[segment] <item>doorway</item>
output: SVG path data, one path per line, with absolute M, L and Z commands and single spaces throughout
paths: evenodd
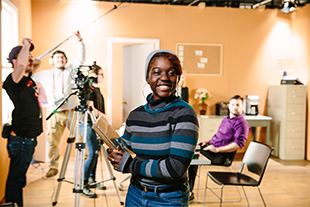
M 147 87 L 143 87 L 145 83 L 145 61 L 147 56 L 150 52 L 159 48 L 159 39 L 148 39 L 126 38 L 108 38 L 108 89 L 107 112 L 113 126 L 117 128 L 121 126 L 130 111 L 140 105 L 145 104 L 145 97 L 149 92 Z M 142 91 L 144 91 L 144 96 L 142 92 Z
M 137 107 L 146 103 L 146 96 L 152 91 L 147 83 L 146 85 L 145 76 L 145 61 L 147 56 L 150 52 L 154 50 L 154 45 L 149 43 L 144 44 L 132 45 L 127 45 L 123 46 L 123 106 L 123 122 L 125 122 L 130 112 Z

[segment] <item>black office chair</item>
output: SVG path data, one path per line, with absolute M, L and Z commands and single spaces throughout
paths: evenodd
M 222 171 L 221 168 L 222 167 L 228 167 L 230 170 L 230 172 L 233 172 L 231 166 L 232 163 L 237 152 L 236 150 L 235 152 L 229 153 L 229 154 L 226 159 L 221 163 L 212 163 L 209 165 L 213 165 L 218 166 L 219 170 Z M 238 202 L 242 200 L 242 197 L 241 192 L 239 188 L 239 186 L 237 186 L 237 189 L 239 194 L 239 198 L 235 200 L 226 200 L 222 202 Z M 218 188 L 221 188 L 219 187 L 208 187 L 206 184 L 205 186 L 205 190 L 209 189 L 215 196 L 217 194 L 212 190 Z M 204 199 L 203 203 L 212 203 L 221 202 L 219 201 L 205 201 Z M 201 154 L 204 154 L 204 151 L 201 151 Z M 206 192 L 205 193 L 206 195 Z
M 240 168 L 238 172 L 208 172 L 207 175 L 205 192 L 204 199 L 204 203 L 205 203 L 208 178 L 209 177 L 216 183 L 221 186 L 221 194 L 219 198 L 220 200 L 220 206 L 222 206 L 223 198 L 222 200 L 224 186 L 228 185 L 237 186 L 242 186 L 248 205 L 249 207 L 249 202 L 245 191 L 243 186 L 248 186 L 257 187 L 265 207 L 267 207 L 261 192 L 259 186 L 262 180 L 267 164 L 273 148 L 265 144 L 253 141 L 252 141 L 247 149 L 242 161 Z M 249 176 L 242 173 L 245 164 L 249 172 L 253 173 L 259 176 L 258 180 L 254 179 L 255 178 Z

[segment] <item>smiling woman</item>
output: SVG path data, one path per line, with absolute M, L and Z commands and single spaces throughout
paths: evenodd
M 179 78 L 182 73 L 179 60 L 176 55 L 167 52 L 161 53 L 158 52 L 153 56 L 148 65 L 146 75 L 146 79 L 148 84 L 149 84 L 154 96 L 154 100 L 167 97 L 176 92 L 176 85 L 179 80 Z
M 146 61 L 145 74 L 145 78 L 152 91 L 147 98 L 147 104 L 137 108 L 130 113 L 126 121 L 125 132 L 121 138 L 126 147 L 137 155 L 133 158 L 126 152 L 119 149 L 115 150 L 109 150 L 110 155 L 108 158 L 115 169 L 124 173 L 131 173 L 132 177 L 126 198 L 125 206 L 142 206 L 147 203 L 151 206 L 188 206 L 189 192 L 189 186 L 187 180 L 187 171 L 194 153 L 198 137 L 198 125 L 197 116 L 193 108 L 176 95 L 176 86 L 182 71 L 178 57 L 172 52 L 168 50 L 155 50 L 149 54 Z

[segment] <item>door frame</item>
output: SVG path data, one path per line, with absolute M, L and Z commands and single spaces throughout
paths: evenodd
M 124 38 L 112 37 L 108 37 L 107 50 L 108 48 L 107 54 L 108 58 L 107 59 L 107 67 L 108 77 L 107 75 L 108 81 L 108 88 L 107 93 L 108 99 L 107 101 L 108 115 L 110 118 L 111 124 L 112 122 L 113 117 L 112 110 L 112 100 L 113 96 L 112 91 L 113 83 L 112 85 L 113 72 L 112 67 L 113 69 L 112 59 L 113 61 L 113 43 L 140 44 L 154 44 L 155 49 L 159 49 L 159 39 L 153 39 L 133 38 Z

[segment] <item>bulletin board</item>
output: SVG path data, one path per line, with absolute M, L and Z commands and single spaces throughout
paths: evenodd
M 222 76 L 222 44 L 203 44 L 181 43 L 176 44 L 177 50 L 177 54 L 181 62 L 182 67 L 185 72 L 186 70 L 186 75 L 195 75 L 218 76 Z

